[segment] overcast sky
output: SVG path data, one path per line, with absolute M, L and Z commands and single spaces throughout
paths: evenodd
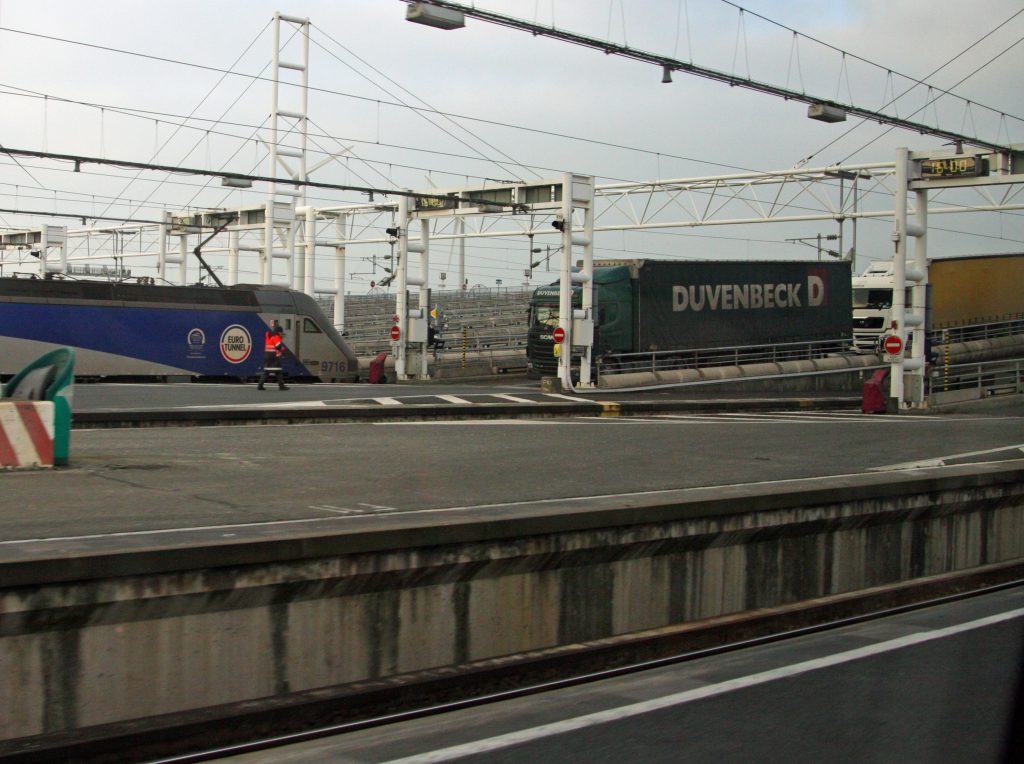
M 272 53 L 271 20 L 275 11 L 311 19 L 311 150 L 330 153 L 346 146 L 356 158 L 322 168 L 313 179 L 381 188 L 455 187 L 491 179 L 553 177 L 566 170 L 595 175 L 598 183 L 786 169 L 805 159 L 808 166 L 892 161 L 897 146 L 923 151 L 943 147 L 935 137 L 850 121 L 832 125 L 806 119 L 806 105 L 678 73 L 663 85 L 660 68 L 477 21 L 446 33 L 404 21 L 406 5 L 398 0 L 218 1 L 0 0 L 0 141 L 5 147 L 266 174 L 265 151 L 256 140 L 270 107 L 268 65 Z M 911 117 L 934 95 L 920 87 L 886 111 L 994 142 L 1024 143 L 1024 43 L 1024 17 L 1019 0 L 979 0 L 969 5 L 954 0 L 849 0 L 834 2 L 747 0 L 736 5 L 713 0 L 478 0 L 477 6 L 814 95 L 877 110 L 911 84 L 887 69 L 949 89 L 973 103 L 946 98 Z M 89 165 L 76 175 L 67 164 L 0 158 L 0 208 L 152 220 L 164 209 L 262 204 L 265 192 L 230 192 L 192 176 L 133 173 Z M 607 233 L 597 239 L 599 257 L 775 258 L 813 257 L 815 252 L 784 240 L 837 232 L 834 222 Z M 928 250 L 932 256 L 1024 250 L 1024 212 L 933 216 Z M 525 241 L 491 240 L 470 246 L 469 285 L 522 285 Z M 858 228 L 858 267 L 891 254 L 891 220 L 866 220 Z M 366 292 L 373 274 L 358 258 L 387 253 L 384 245 L 351 249 L 349 289 Z M 317 207 L 367 201 L 359 194 L 316 190 L 309 197 Z M 19 229 L 57 220 L 3 212 L 0 226 Z M 452 247 L 439 243 L 433 252 L 432 271 L 452 271 Z M 281 107 L 298 108 L 297 89 L 282 86 Z M 427 117 L 400 104 L 428 106 L 455 117 Z M 951 203 L 981 203 L 973 196 L 947 196 Z M 300 55 L 293 39 L 283 58 L 296 61 Z

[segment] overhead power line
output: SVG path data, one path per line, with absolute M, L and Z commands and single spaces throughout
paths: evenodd
M 823 105 L 869 120 L 939 137 L 951 142 L 976 146 L 1000 153 L 1012 151 L 1010 147 L 978 138 L 911 121 L 851 104 L 844 104 L 832 99 L 815 97 L 805 93 L 697 65 L 674 58 L 555 28 L 445 0 L 429 0 L 428 4 L 461 13 L 466 16 L 509 28 L 567 42 L 605 53 L 659 66 L 666 72 L 680 71 L 727 84 L 811 105 Z M 402 0 L 408 4 L 416 0 Z
M 278 183 L 324 189 L 390 196 L 400 196 L 444 199 L 444 196 L 406 190 L 327 183 L 316 181 L 267 176 L 148 163 L 106 158 L 23 150 L 0 146 L 0 154 L 7 154 L 13 158 L 22 157 L 29 157 L 71 162 L 78 166 L 85 164 L 107 165 L 127 169 L 138 169 L 165 172 L 175 174 L 215 177 L 244 181 Z

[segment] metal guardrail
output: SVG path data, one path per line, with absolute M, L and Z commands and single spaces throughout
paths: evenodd
M 1024 334 L 1024 314 L 1019 317 L 1008 320 L 989 323 L 949 327 L 931 332 L 929 336 L 932 344 L 943 345 L 949 343 L 956 343 L 997 338 Z
M 599 359 L 597 366 L 599 374 L 614 374 L 634 372 L 692 369 L 720 366 L 735 366 L 743 364 L 770 363 L 799 360 L 809 360 L 851 352 L 851 339 L 843 339 L 780 343 L 772 345 L 752 345 L 710 348 L 698 348 L 617 355 L 612 358 Z
M 934 370 L 930 380 L 930 395 L 933 397 L 942 393 L 961 391 L 975 391 L 980 398 L 1003 394 L 1024 393 L 1024 359 L 1014 359 L 987 361 L 972 363 L 941 366 Z

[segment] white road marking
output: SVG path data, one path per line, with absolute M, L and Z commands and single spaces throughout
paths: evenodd
M 885 471 L 945 466 L 947 460 L 985 455 L 1005 451 L 1019 450 L 1024 454 L 1024 444 L 1012 444 L 1012 445 L 977 451 L 946 455 L 927 459 L 868 468 L 872 471 Z
M 536 403 L 536 401 L 531 400 L 523 398 L 508 394 L 492 394 L 494 397 L 509 401 L 511 402 L 529 404 Z
M 471 402 L 467 400 L 454 395 L 437 395 L 436 397 L 447 402 L 455 404 L 468 404 Z
M 822 657 L 656 698 L 497 736 L 398 759 L 391 760 L 388 764 L 426 764 L 449 761 L 462 756 L 477 755 L 629 718 L 742 689 L 780 680 L 952 636 L 1019 618 L 1024 615 L 1023 607 L 968 622 L 938 629 L 912 634 Z
M 380 397 L 372 399 L 381 405 L 390 406 L 398 406 L 403 405 L 401 401 L 391 397 Z
M 344 515 L 363 514 L 364 510 L 353 509 L 344 507 L 338 507 L 331 505 L 310 505 L 308 509 L 319 510 Z
M 237 409 L 241 408 L 258 410 L 262 409 L 283 408 L 301 408 L 326 407 L 327 405 L 323 400 L 310 400 L 308 401 L 292 401 L 265 403 L 249 404 L 242 406 L 241 404 L 223 405 L 202 405 L 182 407 L 182 410 L 214 410 Z

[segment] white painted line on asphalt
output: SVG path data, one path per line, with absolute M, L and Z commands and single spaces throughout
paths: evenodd
M 470 404 L 470 401 L 460 397 L 453 395 L 437 395 L 436 397 L 447 402 L 455 404 Z
M 886 471 L 945 466 L 947 460 L 985 455 L 1005 451 L 1020 451 L 1024 454 L 1024 444 L 1014 444 L 985 450 L 946 455 L 923 460 L 867 468 L 871 471 Z
M 310 505 L 308 509 L 319 510 L 344 515 L 362 514 L 365 510 L 360 510 L 334 506 L 332 505 Z
M 587 400 L 582 400 L 579 398 L 574 397 L 560 394 L 550 393 L 544 393 L 545 397 L 555 398 L 567 400 L 571 401 L 575 403 L 582 403 L 587 404 L 592 402 Z
M 392 760 L 388 764 L 430 764 L 434 762 L 446 762 L 462 756 L 477 755 L 621 720 L 779 680 L 784 679 L 952 636 L 1016 619 L 1024 616 L 1024 607 L 948 627 L 916 633 L 822 657 L 652 699 L 534 727 L 519 731 Z
M 512 402 L 518 403 L 529 404 L 536 403 L 536 401 L 531 400 L 523 398 L 508 394 L 491 394 L 495 397 Z
M 401 401 L 391 397 L 380 397 L 372 399 L 381 405 L 390 406 L 398 406 L 403 405 Z
M 324 407 L 328 404 L 321 400 L 307 400 L 305 401 L 292 401 L 265 403 L 247 404 L 202 405 L 179 407 L 180 410 L 192 411 L 193 410 L 214 410 L 237 409 L 255 410 L 279 408 L 301 408 Z

